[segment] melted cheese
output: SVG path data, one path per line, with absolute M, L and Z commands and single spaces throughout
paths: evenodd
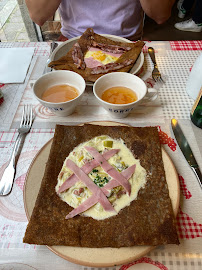
M 113 148 L 115 149 L 119 149 L 121 150 L 107 161 L 120 172 L 130 166 L 136 164 L 136 168 L 134 173 L 130 179 L 128 180 L 131 185 L 131 195 L 123 194 L 118 198 L 116 191 L 119 191 L 120 187 L 116 188 L 112 190 L 109 199 L 117 213 L 105 211 L 100 203 L 95 204 L 95 205 L 83 213 L 82 215 L 91 217 L 95 219 L 100 220 L 110 217 L 117 214 L 120 210 L 129 205 L 134 200 L 137 198 L 139 190 L 145 186 L 146 182 L 146 171 L 140 164 L 139 160 L 135 159 L 131 151 L 129 150 L 121 139 L 117 140 L 111 138 L 111 137 L 103 135 L 103 136 L 96 137 L 84 143 L 79 145 L 71 152 L 67 158 L 72 160 L 74 162 L 80 167 L 84 165 L 86 161 L 92 160 L 92 156 L 84 148 L 84 146 L 91 146 L 97 149 L 101 154 L 106 150 L 106 145 L 105 147 L 103 142 L 108 141 L 112 142 L 112 148 L 107 148 L 109 150 Z M 66 191 L 59 194 L 60 198 L 68 204 L 74 208 L 75 208 L 83 202 L 93 194 L 80 180 L 77 183 Z M 106 179 L 110 181 L 110 177 L 99 165 L 87 175 L 99 186 L 100 184 L 101 186 L 106 184 Z M 64 162 L 63 166 L 60 173 L 58 177 L 58 182 L 56 188 L 56 193 L 63 182 L 73 173 L 65 166 L 66 162 Z M 81 187 L 83 191 L 78 195 L 75 194 L 75 190 L 79 190 Z
M 106 64 L 115 62 L 120 56 L 122 54 L 116 54 L 116 55 L 112 53 L 105 52 L 99 49 L 94 48 L 90 48 L 86 53 L 84 59 L 92 57 L 95 60 L 99 62 L 104 65 L 106 65 Z

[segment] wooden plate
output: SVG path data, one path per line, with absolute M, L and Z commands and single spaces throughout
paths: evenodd
M 150 246 L 140 246 L 117 248 L 85 248 L 79 247 L 57 246 L 47 246 L 50 250 L 59 256 L 71 262 L 82 265 L 93 267 L 108 267 L 128 263 L 139 258 L 143 256 L 156 247 Z M 40 187 L 44 172 L 46 164 L 49 154 L 52 142 L 52 139 L 48 141 L 38 153 L 31 164 L 26 177 L 26 181 L 24 189 L 24 201 L 25 209 L 28 220 L 30 219 Z M 176 170 L 172 161 L 164 149 L 162 147 L 162 153 L 164 166 L 170 195 L 175 216 L 176 216 L 179 208 L 180 190 L 178 176 Z M 107 125 L 124 125 L 119 123 L 113 122 L 92 122 L 92 124 Z

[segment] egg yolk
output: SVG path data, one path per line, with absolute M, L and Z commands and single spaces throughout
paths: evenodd
M 119 58 L 119 56 L 117 57 L 113 56 L 101 51 L 102 50 L 96 51 L 90 51 L 90 50 L 86 53 L 85 58 L 87 58 L 92 57 L 93 59 L 98 61 L 105 65 L 109 63 L 114 62 Z

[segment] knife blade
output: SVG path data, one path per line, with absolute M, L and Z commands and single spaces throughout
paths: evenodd
M 49 64 L 51 60 L 50 61 L 50 57 L 54 50 L 57 48 L 58 45 L 59 44 L 54 41 L 52 41 L 50 47 L 50 55 L 46 63 L 46 65 L 44 69 L 43 74 L 45 74 L 52 71 L 52 68 L 47 66 L 49 65 L 47 64 Z
M 177 142 L 183 154 L 189 165 L 195 174 L 201 188 L 202 190 L 202 175 L 197 162 L 191 149 L 189 144 L 182 131 L 176 119 L 172 119 L 171 122 L 172 129 Z

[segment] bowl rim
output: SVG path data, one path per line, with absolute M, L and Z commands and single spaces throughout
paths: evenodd
M 147 87 L 143 80 L 134 74 L 123 72 L 119 72 L 115 73 L 109 73 L 102 76 L 96 80 L 93 86 L 93 93 L 98 100 L 103 103 L 107 105 L 109 105 L 115 107 L 120 107 L 118 108 L 124 107 L 124 108 L 131 105 L 134 105 L 139 102 L 146 96 L 147 92 Z M 136 101 L 125 104 L 118 104 L 110 103 L 105 101 L 97 95 L 95 88 L 97 83 L 101 80 L 109 76 L 116 76 L 121 75 L 118 73 L 125 74 L 122 76 L 127 76 L 129 77 L 134 76 L 145 85 L 145 90 L 146 88 L 145 95 L 142 97 L 137 99 Z M 105 89 L 103 92 L 106 91 Z M 131 90 L 133 91 L 132 88 Z
M 48 105 L 60 105 L 67 104 L 76 100 L 81 97 L 84 93 L 86 88 L 86 83 L 83 77 L 79 74 L 73 71 L 67 70 L 59 70 L 57 71 L 58 70 L 54 71 L 44 74 L 36 80 L 32 88 L 34 96 L 36 97 L 38 101 Z M 35 92 L 35 86 L 37 82 L 45 77 L 51 76 L 53 75 L 49 75 L 54 73 L 56 72 L 63 73 L 73 73 L 83 81 L 84 85 L 83 89 L 80 93 L 79 91 L 79 95 L 73 99 L 63 102 L 51 102 L 45 101 L 37 96 Z

